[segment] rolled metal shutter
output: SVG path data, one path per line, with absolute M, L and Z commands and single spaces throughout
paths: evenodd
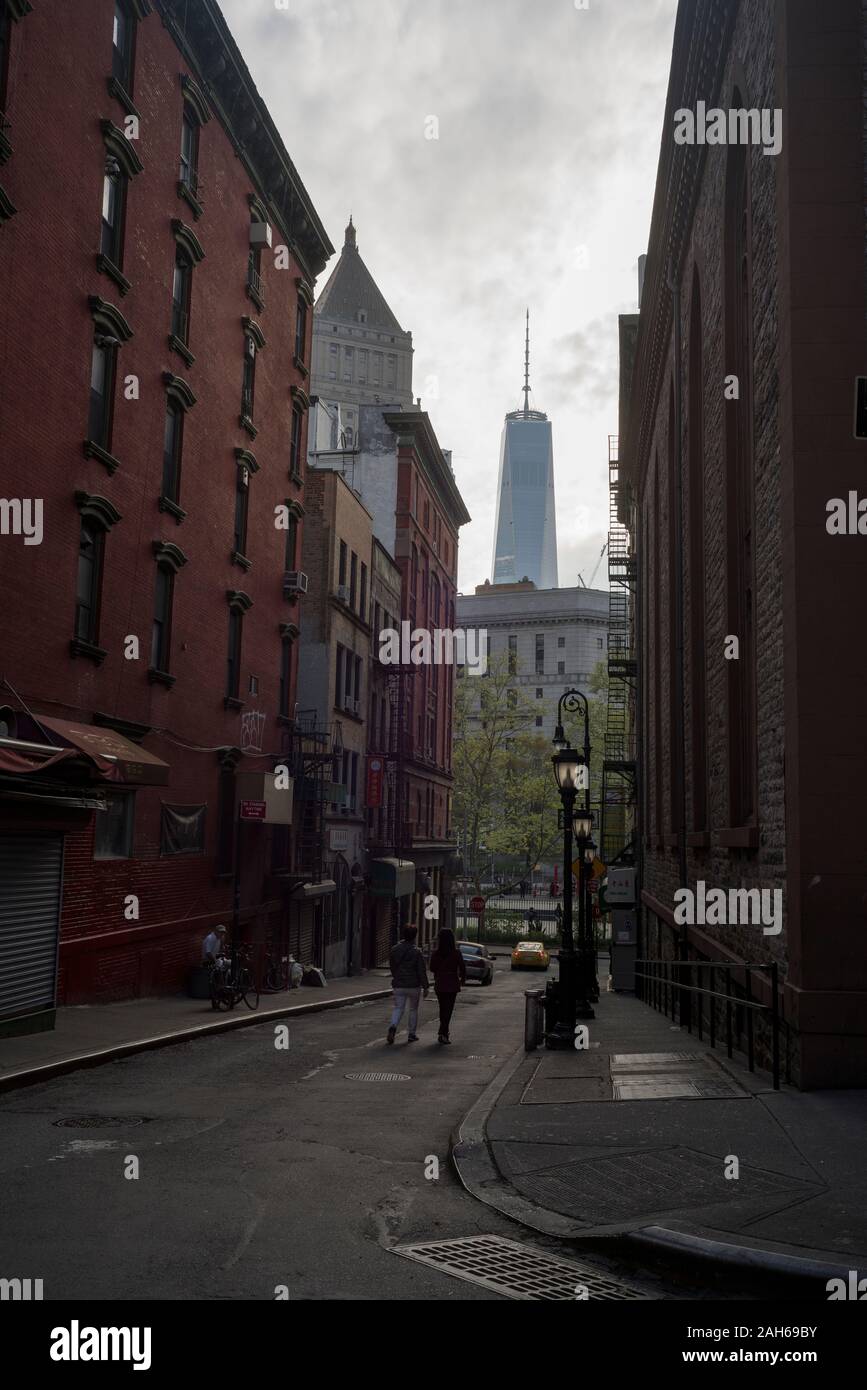
M 63 864 L 63 836 L 0 837 L 0 1017 L 55 1007 L 58 942 Z

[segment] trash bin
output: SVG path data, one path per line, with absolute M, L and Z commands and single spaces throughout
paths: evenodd
M 544 1038 L 544 991 L 538 988 L 524 991 L 525 997 L 525 1052 L 533 1051 L 541 1044 Z

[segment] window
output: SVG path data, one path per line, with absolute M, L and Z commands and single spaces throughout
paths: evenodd
M 205 829 L 206 809 L 205 805 L 189 806 L 174 806 L 163 803 L 161 809 L 161 837 L 160 852 L 161 856 L 170 856 L 196 854 L 203 854 L 205 847 Z
M 510 635 L 508 638 L 508 673 L 512 675 L 516 674 L 517 668 L 517 635 Z
M 603 638 L 600 637 L 596 639 L 597 641 L 597 648 L 602 650 L 603 646 Z
M 98 333 L 95 337 L 92 352 L 91 378 L 88 429 L 88 439 L 106 451 L 110 450 L 113 394 L 116 346 L 114 340 L 108 336 Z
M 372 355 L 372 384 L 377 385 L 381 384 L 382 376 L 382 353 L 375 351 Z
M 425 531 L 430 532 L 430 503 L 427 499 L 424 501 L 423 512 L 423 524 Z
M 345 587 L 346 583 L 347 564 L 348 550 L 345 542 L 340 541 L 339 546 L 338 586 Z
M 558 648 L 561 649 L 565 648 L 565 637 L 561 635 L 558 639 Z
M 338 357 L 338 346 L 333 343 L 329 345 L 328 372 L 330 380 L 336 380 L 337 375 Z
M 264 305 L 262 297 L 261 268 L 261 260 L 262 250 L 261 246 L 250 246 L 248 253 L 247 276 L 247 289 L 251 292 L 251 296 L 261 309 Z
M 278 712 L 281 717 L 289 717 L 289 706 L 291 690 L 291 674 L 293 641 L 288 635 L 284 635 L 282 640 L 280 664 L 279 695 Z
M 9 56 L 11 32 L 11 19 L 8 5 L 0 2 L 0 111 L 6 110 Z
M 343 702 L 344 708 L 351 708 L 354 664 L 351 652 L 345 651 L 344 670 L 345 677 L 343 697 Z
M 354 610 L 356 601 L 357 581 L 358 558 L 355 552 L 352 552 L 350 562 L 350 584 L 349 601 L 350 605 Z
M 186 346 L 189 340 L 189 307 L 191 287 L 192 267 L 190 260 L 184 248 L 177 246 L 173 278 L 171 334 Z
M 558 661 L 558 674 L 565 674 L 565 661 Z
M 362 561 L 360 569 L 360 585 L 359 608 L 359 614 L 362 619 L 366 621 L 367 613 L 367 567 Z
M 94 820 L 94 859 L 102 860 L 131 858 L 133 849 L 135 795 L 131 792 L 106 793 L 106 810 L 96 812 Z
M 292 411 L 290 450 L 290 472 L 293 477 L 300 477 L 302 473 L 302 449 L 301 445 L 302 439 L 303 413 L 300 407 L 295 405 Z
M 353 358 L 353 348 L 345 346 L 343 350 L 343 382 L 352 382 Z
M 183 422 L 183 412 L 181 404 L 170 396 L 167 401 L 164 429 L 164 446 L 162 492 L 163 498 L 177 505 L 180 497 L 180 477 Z
M 170 654 L 171 620 L 173 596 L 174 571 L 168 564 L 159 564 L 157 569 L 151 651 L 151 666 L 153 670 L 166 673 L 170 668 Z
M 197 117 L 189 104 L 185 104 L 182 121 L 179 178 L 180 187 L 197 200 L 199 191 L 198 166 L 199 138 L 200 126 Z
M 134 33 L 134 20 L 126 0 L 115 0 L 113 28 L 112 75 L 128 94 L 132 94 L 132 68 Z
M 94 518 L 83 518 L 80 532 L 75 629 L 75 638 L 93 645 L 97 644 L 99 627 L 99 606 L 104 550 L 105 530 Z
M 253 417 L 255 386 L 256 343 L 251 335 L 245 333 L 241 412 L 242 418 L 248 421 L 252 421 Z
M 517 709 L 517 692 L 514 688 L 507 691 L 507 708 L 512 709 Z
M 543 698 L 543 688 L 536 688 L 535 695 L 536 698 L 539 699 Z
M 543 727 L 543 716 L 536 716 L 535 721 L 535 727 L 539 728 Z
M 216 871 L 220 874 L 226 874 L 232 871 L 234 861 L 236 806 L 235 792 L 236 788 L 234 767 L 224 766 L 220 771 L 218 791 L 218 821 L 216 855 Z
M 305 359 L 307 319 L 307 305 L 303 298 L 299 296 L 297 302 L 297 307 L 295 341 L 295 356 L 299 363 L 303 363 Z
M 298 514 L 291 510 L 288 519 L 285 556 L 285 569 L 292 572 L 296 569 L 298 530 Z
M 361 679 L 362 661 L 360 656 L 356 656 L 354 660 L 354 700 L 359 709 L 361 708 Z
M 109 154 L 106 161 L 106 170 L 103 180 L 102 211 L 100 246 L 100 251 L 118 270 L 122 269 L 123 228 L 127 181 L 116 159 Z
M 362 384 L 366 383 L 368 368 L 368 350 L 359 350 L 358 359 L 358 382 Z
M 233 542 L 235 556 L 246 556 L 248 517 L 249 491 L 249 470 L 242 465 L 238 470 L 236 492 Z
M 227 595 L 230 607 L 228 633 L 226 691 L 226 705 L 238 703 L 239 696 L 244 615 L 252 605 L 252 600 L 242 591 L 230 591 Z
M 535 669 L 537 674 L 544 674 L 545 666 L 545 641 L 544 634 L 536 634 L 535 643 Z
M 694 271 L 690 315 L 688 358 L 688 459 L 689 519 L 689 647 L 691 690 L 691 741 L 692 825 L 695 832 L 707 830 L 706 689 L 705 624 L 704 511 L 704 434 L 702 325 L 700 284 L 697 266 Z
M 394 387 L 396 383 L 396 366 L 397 360 L 395 354 L 388 354 L 386 361 L 386 386 Z
M 336 667 L 334 704 L 342 708 L 343 700 L 344 678 L 344 649 L 339 642 L 336 646 Z

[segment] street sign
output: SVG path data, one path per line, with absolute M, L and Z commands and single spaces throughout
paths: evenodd
M 253 800 L 242 800 L 240 803 L 240 819 L 245 820 L 264 821 L 266 816 L 267 805 L 265 801 Z
M 485 904 L 485 899 L 481 896 L 473 896 L 469 902 L 470 910 L 476 913 L 480 913 L 484 910 Z
M 607 876 L 606 899 L 609 904 L 613 905 L 632 906 L 635 901 L 635 884 L 636 872 L 634 868 L 610 868 Z

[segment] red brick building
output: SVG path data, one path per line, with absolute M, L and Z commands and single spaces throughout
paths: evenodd
M 233 915 L 260 937 L 292 911 L 271 869 L 306 882 L 295 843 L 292 788 L 275 792 L 271 769 L 282 761 L 293 778 L 306 768 L 292 724 L 303 591 L 301 551 L 313 284 L 333 249 L 216 4 L 144 0 L 6 0 L 0 32 L 0 291 L 6 323 L 0 365 L 0 408 L 7 492 L 0 546 L 3 604 L 0 681 L 0 1022 L 44 1026 L 57 1002 L 114 999 L 179 988 L 209 926 Z M 237 822 L 238 795 L 265 806 L 266 823 Z M 42 502 L 42 543 L 16 524 Z
M 622 378 L 619 502 L 638 560 L 639 825 L 644 956 L 716 961 L 743 997 L 770 1008 L 776 966 L 784 1059 L 802 1088 L 867 1084 L 867 968 L 863 788 L 867 776 L 866 697 L 867 543 L 863 529 L 836 534 L 829 526 L 829 504 L 865 492 L 865 440 L 853 431 L 856 378 L 867 362 L 865 231 L 867 148 L 863 102 L 867 84 L 867 9 L 857 0 L 817 6 L 771 0 L 692 0 L 679 7 L 634 365 Z M 675 112 L 707 110 L 775 112 L 783 138 L 776 154 L 754 141 L 708 144 L 675 142 Z M 698 897 L 707 891 L 781 893 L 782 923 L 773 931 L 751 920 L 677 921 L 674 894 L 687 888 Z M 622 325 L 628 360 L 634 325 Z

